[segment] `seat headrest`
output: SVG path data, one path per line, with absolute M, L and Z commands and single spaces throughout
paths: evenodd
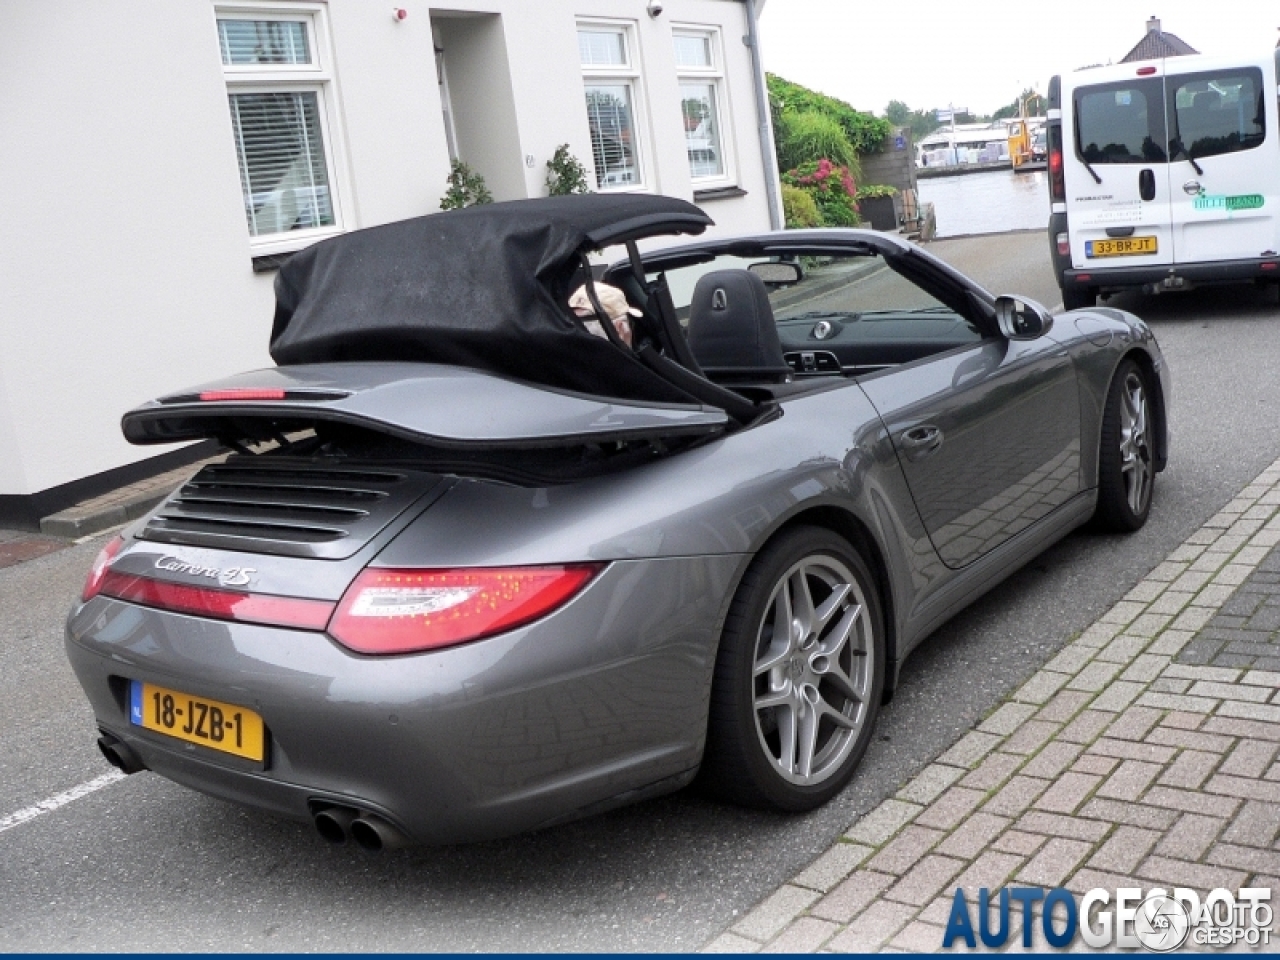
M 1198 111 L 1208 111 L 1218 107 L 1221 102 L 1221 95 L 1216 91 L 1212 90 L 1198 91 L 1192 96 L 1191 107 Z
M 784 358 L 766 288 L 761 278 L 746 270 L 712 270 L 698 280 L 691 299 L 688 338 L 690 348 L 699 365 L 710 375 L 741 380 L 785 380 L 791 372 Z

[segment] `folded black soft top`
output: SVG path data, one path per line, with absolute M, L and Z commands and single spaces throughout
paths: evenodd
M 688 402 L 690 396 L 639 362 L 633 354 L 588 332 L 568 314 L 567 303 L 583 254 L 610 245 L 652 236 L 702 232 L 712 221 L 696 207 L 682 200 L 658 196 L 590 194 L 499 203 L 436 214 L 353 232 L 317 244 L 293 256 L 280 270 L 275 287 L 277 302 L 270 348 L 274 362 L 284 365 L 350 361 L 414 361 L 459 365 L 598 396 L 657 402 Z

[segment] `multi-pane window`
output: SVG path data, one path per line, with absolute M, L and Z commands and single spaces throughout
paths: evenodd
M 580 60 L 582 65 L 591 144 L 598 188 L 602 190 L 635 188 L 644 185 L 638 118 L 639 75 L 630 31 L 626 27 L 583 23 L 578 29 Z
M 295 16 L 239 8 L 218 11 L 217 26 L 246 217 L 251 237 L 260 240 L 279 240 L 298 231 L 330 231 L 341 224 L 334 195 L 333 163 L 326 109 L 326 95 L 331 78 L 320 53 L 316 25 L 318 13 Z
M 691 176 L 695 181 L 725 179 L 729 174 L 726 156 L 723 115 L 723 71 L 720 62 L 717 33 L 705 30 L 676 30 L 673 34 L 675 61 L 678 74 L 682 121 Z

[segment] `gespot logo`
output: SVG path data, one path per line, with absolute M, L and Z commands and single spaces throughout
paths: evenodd
M 1222 888 L 1212 890 L 1202 903 L 1196 891 L 1186 888 L 1144 890 L 1140 888 L 1092 889 L 1079 898 L 1065 888 L 1001 888 L 994 899 L 989 888 L 979 888 L 973 911 L 964 888 L 956 888 L 942 947 L 949 950 L 958 940 L 971 949 L 980 943 L 990 949 L 1002 949 L 1010 938 L 1012 912 L 1020 911 L 1022 946 L 1067 949 L 1079 938 L 1086 946 L 1098 949 L 1144 948 L 1161 954 L 1186 945 L 1197 947 L 1261 947 L 1269 945 L 1273 916 L 1270 888 L 1243 887 L 1234 894 Z M 1040 904 L 1038 925 L 1035 905 Z

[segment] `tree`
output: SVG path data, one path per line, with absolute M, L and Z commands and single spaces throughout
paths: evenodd
M 901 101 L 893 100 L 886 106 L 884 113 L 887 120 L 895 126 L 909 126 L 912 118 L 913 112 L 907 104 Z
M 886 120 L 894 126 L 910 128 L 913 139 L 917 141 L 935 131 L 940 125 L 936 118 L 936 111 L 932 109 L 928 110 L 913 110 L 902 101 L 892 100 L 885 109 Z M 961 122 L 958 116 L 956 122 Z
M 995 111 L 992 119 L 1002 119 L 1019 117 L 1019 103 L 1025 100 L 1027 116 L 1045 116 L 1047 101 L 1032 88 L 1026 88 L 1013 102 Z

